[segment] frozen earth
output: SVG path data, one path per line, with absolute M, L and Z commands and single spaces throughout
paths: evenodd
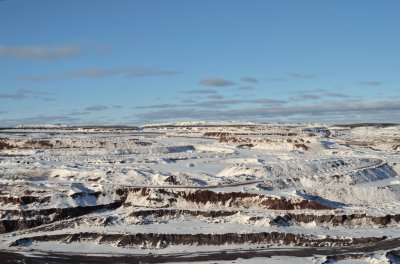
M 134 262 L 260 263 L 268 258 L 268 263 L 400 263 L 400 178 L 400 126 L 392 124 L 375 124 L 328 126 L 317 124 L 281 124 L 198 122 L 190 123 L 156 124 L 137 127 L 116 127 L 26 126 L 0 129 L 0 258 L 15 257 L 24 261 L 32 258 L 43 264 L 48 257 L 63 259 L 63 263 L 85 263 Z

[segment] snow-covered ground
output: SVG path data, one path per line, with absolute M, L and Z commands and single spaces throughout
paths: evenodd
M 48 251 L 86 253 L 131 254 L 162 254 L 215 250 L 217 246 L 225 250 L 240 248 L 256 249 L 265 246 L 316 247 L 361 246 L 382 240 L 400 238 L 400 177 L 400 126 L 339 126 L 242 123 L 188 122 L 169 124 L 155 124 L 138 127 L 114 127 L 22 126 L 17 128 L 0 130 L 0 247 L 5 250 L 20 251 Z M 384 263 L 390 259 L 384 254 L 400 246 L 394 243 L 393 249 L 389 248 L 380 255 L 369 256 L 333 258 L 314 256 L 297 259 L 303 263 Z M 294 256 L 275 256 L 267 263 L 295 263 Z M 261 263 L 265 258 L 236 259 L 235 263 Z

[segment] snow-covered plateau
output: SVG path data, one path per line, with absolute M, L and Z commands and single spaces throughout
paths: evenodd
M 138 127 L 118 126 L 24 126 L 0 129 L 0 259 L 15 258 L 27 263 L 32 259 L 42 264 L 48 259 L 59 260 L 63 263 L 271 263 L 400 263 L 400 125 L 390 124 L 329 125 L 315 124 L 281 124 L 218 122 L 146 124 Z

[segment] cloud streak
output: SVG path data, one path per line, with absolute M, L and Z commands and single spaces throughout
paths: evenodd
M 11 93 L 0 93 L 0 99 L 6 99 L 19 100 L 29 98 L 45 99 L 47 100 L 50 98 L 42 98 L 42 96 L 50 95 L 50 93 L 44 92 L 39 92 L 28 89 L 20 89 L 16 91 Z
M 293 78 L 300 79 L 314 79 L 315 77 L 315 75 L 313 74 L 296 73 L 295 73 L 290 73 L 289 76 Z
M 266 78 L 267 81 L 278 82 L 284 82 L 287 80 L 284 78 L 276 77 L 274 78 Z
M 317 90 L 302 91 L 296 92 L 296 96 L 291 97 L 291 99 L 295 101 L 312 100 L 316 100 L 326 98 L 326 97 L 331 98 L 339 98 L 346 99 L 355 98 L 358 96 L 354 96 L 349 94 L 345 94 L 337 92 L 333 92 L 328 90 L 322 89 L 315 89 Z
M 72 45 L 68 44 L 64 44 L 64 45 L 52 47 L 48 46 L 12 46 L 0 45 L 0 57 L 6 57 L 16 59 L 39 60 L 57 60 L 65 58 L 70 58 L 77 57 L 81 55 L 82 51 L 79 47 Z
M 253 83 L 258 83 L 258 79 L 257 79 L 253 77 L 242 77 L 241 80 L 242 82 Z
M 199 84 L 202 85 L 208 86 L 221 87 L 230 86 L 235 84 L 234 82 L 227 80 L 219 78 L 207 78 L 199 81 Z
M 99 78 L 118 75 L 122 75 L 126 77 L 132 77 L 137 78 L 141 77 L 162 76 L 167 76 L 174 75 L 182 73 L 178 71 L 163 70 L 159 70 L 139 67 L 115 67 L 117 68 L 103 69 L 84 69 L 73 71 L 65 72 L 58 75 L 40 76 L 24 76 L 19 79 L 26 81 L 47 81 L 68 79 L 81 78 Z
M 91 111 L 89 112 L 98 111 L 102 111 L 108 109 L 108 106 L 99 104 L 97 105 L 90 106 L 86 108 L 85 107 L 85 111 Z
M 131 108 L 136 109 L 153 109 L 157 108 L 161 109 L 170 108 L 174 108 L 178 106 L 179 105 L 169 104 L 156 104 L 152 105 L 148 105 L 140 106 L 135 106 Z
M 213 94 L 206 97 L 210 99 L 215 99 L 219 100 L 224 99 L 224 96 L 222 95 L 217 94 Z
M 350 95 L 336 92 L 326 92 L 325 91 L 324 96 L 329 97 L 343 98 L 347 98 L 351 97 Z
M 329 120 L 329 116 L 340 116 L 344 118 L 350 115 L 359 115 L 365 117 L 372 116 L 382 118 L 381 120 L 388 120 L 387 112 L 395 113 L 390 118 L 397 118 L 400 114 L 400 100 L 383 100 L 354 104 L 356 103 L 340 103 L 305 105 L 279 106 L 274 107 L 234 109 L 223 110 L 217 109 L 199 109 L 195 108 L 191 109 L 166 109 L 159 111 L 150 112 L 139 115 L 140 120 L 153 120 L 186 119 L 195 119 L 199 120 L 210 119 L 214 120 L 227 118 L 232 119 L 280 118 L 284 118 L 294 116 L 322 117 L 326 117 L 327 123 Z
M 237 99 L 225 99 L 225 97 L 221 95 L 216 94 L 216 95 L 213 94 L 206 97 L 210 100 L 199 101 L 195 101 L 191 100 L 182 102 L 182 104 L 165 104 L 142 106 L 137 106 L 132 108 L 142 109 L 163 108 L 163 109 L 174 108 L 184 108 L 189 109 L 187 108 L 203 109 L 201 108 L 214 109 L 229 108 L 241 104 L 252 104 L 268 106 L 274 106 L 288 103 L 287 101 L 274 99 L 270 99 L 264 98 L 251 100 Z
M 238 104 L 243 103 L 243 101 L 242 100 L 228 99 L 223 99 L 221 100 L 209 100 L 196 103 L 191 105 L 191 106 L 203 108 L 217 108 L 235 105 Z
M 359 83 L 363 85 L 374 86 L 378 86 L 382 83 L 380 81 L 374 80 L 368 80 L 366 81 L 360 81 Z
M 72 112 L 67 115 L 71 116 L 80 116 L 90 114 L 90 112 L 88 111 L 84 111 L 80 112 Z
M 291 99 L 296 101 L 307 100 L 314 100 L 319 99 L 322 97 L 320 96 L 315 94 L 307 93 L 298 93 L 297 95 L 291 98 Z
M 254 87 L 246 86 L 242 86 L 240 87 L 236 90 L 247 91 L 254 90 Z
M 12 126 L 20 124 L 47 124 L 51 123 L 54 124 L 59 123 L 70 124 L 78 122 L 81 119 L 67 115 L 52 115 L 48 116 L 44 115 L 38 115 L 36 116 L 23 118 L 15 119 L 4 119 L 0 120 L 1 125 L 12 125 Z
M 270 99 L 256 99 L 254 100 L 247 100 L 247 102 L 255 104 L 272 105 L 284 104 L 288 102 L 284 100 Z
M 217 92 L 216 90 L 208 89 L 193 89 L 195 90 L 184 91 L 181 93 L 192 94 L 216 94 Z

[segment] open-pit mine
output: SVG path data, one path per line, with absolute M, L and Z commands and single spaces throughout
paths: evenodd
M 146 125 L 134 127 L 116 126 L 64 126 L 60 125 L 24 126 L 0 129 L 0 260 L 15 260 L 21 263 L 224 263 L 400 263 L 400 126 L 395 124 L 355 124 L 342 125 L 197 122 Z

